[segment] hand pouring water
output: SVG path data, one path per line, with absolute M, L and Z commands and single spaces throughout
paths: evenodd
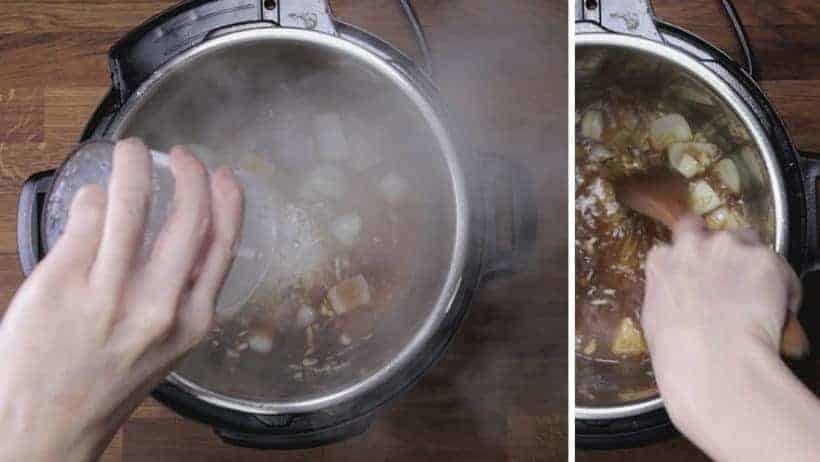
M 235 312 L 246 302 L 268 271 L 273 259 L 272 236 L 276 228 L 270 208 L 270 202 L 260 199 L 270 195 L 260 189 L 268 186 L 259 184 L 243 172 L 235 168 L 237 178 L 245 189 L 245 211 L 241 236 L 234 262 L 223 286 L 217 302 L 217 313 Z M 114 143 L 106 140 L 96 140 L 81 144 L 68 158 L 56 174 L 44 215 L 45 226 L 43 238 L 46 250 L 53 247 L 63 230 L 71 201 L 78 190 L 86 184 L 107 185 L 112 169 Z M 141 258 L 147 258 L 151 248 L 171 210 L 173 200 L 174 180 L 170 170 L 168 154 L 151 150 L 153 169 L 151 206 L 146 222 L 145 235 L 140 254 Z M 219 159 L 203 159 L 203 163 L 211 170 L 217 168 Z

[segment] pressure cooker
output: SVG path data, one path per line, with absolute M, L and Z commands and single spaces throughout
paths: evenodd
M 162 190 L 162 152 L 177 144 L 188 144 L 209 168 L 230 164 L 247 189 L 242 242 L 225 285 L 238 284 L 261 300 L 244 305 L 254 310 L 295 306 L 273 323 L 310 323 L 316 318 L 346 332 L 329 343 L 310 324 L 305 331 L 308 355 L 325 347 L 326 355 L 288 357 L 278 349 L 243 363 L 248 342 L 226 352 L 219 344 L 228 327 L 196 348 L 152 393 L 157 400 L 183 416 L 211 425 L 219 437 L 230 444 L 258 448 L 304 448 L 326 444 L 363 433 L 371 425 L 376 411 L 408 389 L 435 363 L 453 337 L 481 280 L 518 270 L 530 256 L 535 240 L 535 205 L 526 170 L 499 155 L 476 154 L 457 133 L 430 76 L 430 66 L 421 67 L 387 42 L 335 18 L 326 0 L 196 0 L 184 2 L 142 24 L 112 47 L 109 60 L 113 86 L 94 114 L 81 137 L 82 145 L 56 170 L 33 175 L 23 186 L 18 205 L 17 235 L 21 266 L 27 276 L 56 240 L 72 194 L 87 177 L 77 172 L 91 165 L 102 183 L 110 169 L 110 141 L 139 135 L 151 146 Z M 306 300 L 293 305 L 294 296 L 316 297 L 290 279 L 290 273 L 327 260 L 334 263 L 320 277 L 343 280 L 348 301 L 355 289 L 357 304 L 379 304 L 382 311 L 357 318 L 369 327 L 356 336 L 347 311 L 356 308 L 337 293 L 326 295 L 333 307 L 305 311 Z M 316 223 L 341 218 L 342 237 L 376 228 L 364 249 L 346 258 L 326 259 L 327 249 L 312 238 Z M 273 274 L 278 285 L 290 280 L 286 290 L 250 273 L 234 274 L 248 259 L 272 261 L 258 274 Z M 429 56 L 423 32 L 408 2 L 403 2 L 425 56 Z M 351 203 L 338 197 L 355 192 L 357 203 L 379 203 L 356 214 Z M 508 223 L 497 227 L 495 211 L 504 209 Z M 265 344 L 251 342 L 250 349 L 265 350 Z M 503 238 L 496 235 L 499 228 L 508 229 Z M 355 269 L 357 257 L 365 269 Z
M 759 230 L 777 252 L 785 256 L 798 273 L 803 275 L 818 268 L 817 202 L 816 185 L 820 162 L 798 151 L 791 140 L 782 120 L 755 80 L 753 56 L 740 20 L 730 1 L 722 2 L 734 28 L 744 54 L 744 63 L 740 64 L 712 45 L 679 27 L 663 22 L 654 15 L 649 0 L 580 0 L 575 2 L 576 106 L 581 108 L 595 94 L 619 85 L 635 90 L 650 82 L 671 82 L 669 87 L 680 91 L 665 94 L 673 103 L 706 106 L 710 117 L 723 117 L 729 126 L 737 127 L 750 146 L 734 159 L 742 173 L 750 224 Z M 648 360 L 638 364 L 630 363 L 606 364 L 576 356 L 576 374 L 575 429 L 578 448 L 607 449 L 649 444 L 676 433 L 657 390 Z

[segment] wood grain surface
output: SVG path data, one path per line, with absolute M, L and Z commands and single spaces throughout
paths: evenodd
M 481 291 L 466 322 L 444 358 L 413 389 L 383 413 L 368 434 L 344 443 L 316 450 L 281 453 L 261 452 L 226 447 L 205 427 L 177 416 L 148 398 L 117 435 L 103 460 L 110 462 L 313 460 L 343 461 L 414 460 L 525 461 L 566 459 L 567 255 L 567 116 L 567 4 L 565 0 L 517 0 L 505 3 L 486 0 L 416 0 L 416 7 L 429 36 L 437 70 L 436 81 L 474 149 L 527 161 L 536 186 L 539 205 L 539 240 L 532 266 L 521 274 L 488 283 Z M 22 280 L 17 261 L 15 234 L 16 201 L 21 184 L 30 174 L 57 166 L 81 133 L 82 127 L 110 85 L 106 60 L 107 49 L 125 32 L 174 3 L 170 1 L 112 0 L 78 1 L 71 0 L 29 1 L 0 0 L 0 306 L 5 306 Z M 416 56 L 411 35 L 395 0 L 335 0 L 335 11 L 348 22 L 364 27 Z
M 809 0 L 786 0 L 773 2 L 766 0 L 733 0 L 746 29 L 757 58 L 762 86 L 783 118 L 796 145 L 803 150 L 820 152 L 820 53 L 820 36 L 816 33 L 820 18 L 820 3 Z M 717 0 L 651 0 L 659 17 L 698 35 L 739 59 L 738 47 L 728 21 Z M 638 449 L 601 452 L 578 451 L 575 459 L 580 462 L 633 462 L 662 460 L 668 462 L 709 460 L 706 456 L 684 438 L 680 437 L 672 440 Z M 809 275 L 804 281 L 805 296 L 801 319 L 816 350 L 820 350 L 820 316 L 820 275 Z M 820 392 L 820 355 L 813 353 L 807 360 L 794 363 L 793 368 L 806 384 L 816 392 Z

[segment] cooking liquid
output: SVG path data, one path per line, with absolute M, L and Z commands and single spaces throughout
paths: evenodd
M 576 229 L 575 251 L 576 261 L 576 355 L 590 360 L 613 363 L 625 361 L 648 361 L 648 353 L 643 343 L 640 318 L 645 286 L 644 267 L 648 252 L 656 244 L 670 241 L 670 232 L 664 226 L 620 205 L 615 198 L 612 180 L 623 176 L 658 167 L 669 168 L 667 153 L 652 148 L 649 138 L 649 127 L 652 121 L 667 113 L 667 109 L 658 104 L 651 106 L 641 103 L 640 97 L 613 91 L 591 106 L 603 114 L 603 130 L 598 141 L 583 137 L 578 123 L 576 130 L 576 194 L 575 207 Z M 705 180 L 719 195 L 727 208 L 744 217 L 742 198 L 722 184 L 711 169 L 705 171 L 696 175 L 689 181 Z M 633 330 L 641 347 L 629 352 L 618 352 L 615 346 L 617 334 Z M 702 134 L 695 131 L 697 140 L 708 142 L 709 124 L 704 124 Z M 711 164 L 718 162 L 729 148 L 721 151 Z

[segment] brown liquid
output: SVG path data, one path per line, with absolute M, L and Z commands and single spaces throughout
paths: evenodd
M 644 293 L 644 265 L 648 252 L 655 244 L 669 240 L 671 234 L 664 226 L 625 208 L 616 201 L 612 182 L 619 177 L 655 168 L 669 168 L 666 153 L 653 150 L 648 142 L 649 124 L 663 113 L 640 103 L 637 98 L 612 93 L 606 96 L 597 108 L 603 113 L 604 127 L 600 141 L 585 139 L 578 129 L 576 149 L 576 247 L 576 354 L 589 359 L 612 362 L 649 359 L 640 335 L 641 348 L 625 353 L 613 347 L 617 332 L 625 321 L 640 332 L 640 314 Z M 719 195 L 729 209 L 743 214 L 741 199 L 721 184 L 710 169 L 691 180 L 705 179 Z M 608 150 L 610 156 L 600 156 L 601 145 Z M 720 159 L 721 152 L 712 165 Z

